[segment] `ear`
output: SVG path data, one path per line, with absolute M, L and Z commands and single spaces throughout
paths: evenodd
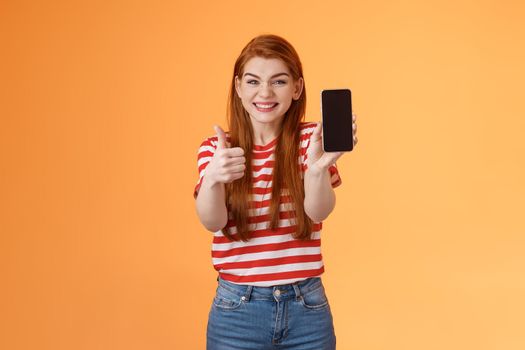
M 239 98 L 241 97 L 240 90 L 240 81 L 238 77 L 238 75 L 236 75 L 235 78 L 235 87 L 237 94 Z
M 294 82 L 295 87 L 293 97 L 294 100 L 298 100 L 302 93 L 304 85 L 304 81 L 302 77 L 299 78 L 299 79 Z

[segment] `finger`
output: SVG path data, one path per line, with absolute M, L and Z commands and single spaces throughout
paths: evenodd
M 217 149 L 220 149 L 229 148 L 229 144 L 227 142 L 225 133 L 221 127 L 215 124 L 214 129 L 217 135 L 218 140 Z
M 245 164 L 240 164 L 236 165 L 233 165 L 229 167 L 228 166 L 228 171 L 232 173 L 244 173 L 244 172 L 246 168 Z
M 353 123 L 355 123 L 357 115 L 353 112 L 352 113 L 352 119 Z
M 234 173 L 233 174 L 234 179 L 238 179 L 243 177 L 245 173 L 246 172 L 243 171 Z
M 354 141 L 353 145 L 355 146 L 358 142 L 358 138 L 355 136 L 354 135 L 353 141 Z
M 239 157 L 244 156 L 244 151 L 242 148 L 238 147 L 233 147 L 235 148 L 228 148 L 226 152 L 226 154 L 230 157 Z
M 237 165 L 246 164 L 246 160 L 244 156 L 240 156 L 242 157 L 226 157 L 224 161 L 223 162 L 224 166 L 233 166 Z
M 234 181 L 243 177 L 244 176 L 244 172 L 240 172 L 236 173 L 232 173 L 230 176 L 228 181 L 226 182 L 230 183 Z

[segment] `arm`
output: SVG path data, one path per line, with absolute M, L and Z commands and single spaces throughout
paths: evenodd
M 229 183 L 244 176 L 245 166 L 245 161 L 244 152 L 240 147 L 231 148 L 226 140 L 226 136 L 223 130 L 219 127 L 214 127 L 217 134 L 217 145 L 212 156 L 208 156 L 209 160 L 205 159 L 203 163 L 204 168 L 201 172 L 201 183 L 196 189 L 196 211 L 199 219 L 206 229 L 210 231 L 215 232 L 225 227 L 228 221 L 228 215 L 225 200 L 225 183 Z
M 227 210 L 225 203 L 225 187 L 223 183 L 215 182 L 207 176 L 204 176 L 196 199 L 196 209 L 199 219 L 206 229 L 210 231 L 215 232 L 225 227 L 228 219 Z
M 304 204 L 304 209 L 307 215 L 315 222 L 320 222 L 327 218 L 333 210 L 335 206 L 335 192 L 332 187 L 331 179 L 331 175 L 327 167 L 320 167 L 315 165 L 310 166 L 305 173 L 304 180 L 305 195 Z
M 306 155 L 306 170 L 304 176 L 304 190 L 305 194 L 304 203 L 304 209 L 306 214 L 315 222 L 320 222 L 327 218 L 333 210 L 335 206 L 335 194 L 333 187 L 340 183 L 340 179 L 332 178 L 332 174 L 338 171 L 332 166 L 343 154 L 343 152 L 331 152 L 327 153 L 323 151 L 322 142 L 322 124 L 318 123 L 310 137 Z

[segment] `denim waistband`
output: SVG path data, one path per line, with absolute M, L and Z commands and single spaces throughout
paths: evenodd
M 243 300 L 283 300 L 297 299 L 309 292 L 317 289 L 323 287 L 322 282 L 320 277 L 313 277 L 290 284 L 286 284 L 267 287 L 247 285 L 237 284 L 230 282 L 218 277 L 218 288 L 223 288 L 232 293 L 236 294 Z

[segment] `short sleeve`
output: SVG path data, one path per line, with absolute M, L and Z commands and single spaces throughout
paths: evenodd
M 217 136 L 213 137 L 210 137 L 203 141 L 200 146 L 198 150 L 197 160 L 197 164 L 199 177 L 193 193 L 194 198 L 196 198 L 204 177 L 206 168 L 214 154 L 216 149 L 217 143 Z

